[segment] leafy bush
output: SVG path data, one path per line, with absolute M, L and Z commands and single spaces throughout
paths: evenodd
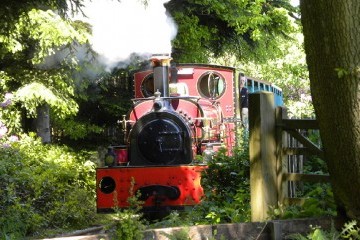
M 139 240 L 143 239 L 144 232 L 145 228 L 145 221 L 141 212 L 143 202 L 137 199 L 140 197 L 140 193 L 134 194 L 134 188 L 135 182 L 132 178 L 131 187 L 129 190 L 130 195 L 127 201 L 129 202 L 130 207 L 126 209 L 115 208 L 116 215 L 118 219 L 115 223 L 114 230 L 110 231 L 110 235 L 114 239 L 129 240 Z M 114 200 L 116 201 L 116 196 Z
M 250 221 L 250 185 L 249 181 L 250 171 L 247 134 L 245 133 L 243 137 L 243 144 L 233 152 L 233 156 L 226 156 L 226 149 L 221 149 L 208 164 L 208 169 L 203 173 L 202 180 L 202 185 L 204 189 L 205 196 L 200 205 L 196 206 L 190 215 L 195 223 L 204 224 L 233 223 Z
M 95 164 L 88 160 L 91 154 L 87 152 L 75 153 L 70 149 L 64 146 L 43 145 L 40 140 L 24 135 L 19 140 L 8 145 L 2 145 L 0 148 L 0 230 L 1 234 L 0 239 L 15 239 L 22 238 L 27 235 L 39 235 L 46 229 L 59 229 L 74 228 L 88 225 L 95 216 L 95 195 L 94 191 L 95 187 Z
M 312 231 L 306 236 L 304 236 L 300 234 L 293 234 L 286 237 L 286 239 L 301 240 L 310 240 L 327 239 L 331 240 L 344 239 L 360 239 L 360 229 L 357 225 L 357 222 L 354 220 L 347 223 L 345 223 L 340 233 L 335 228 L 333 224 L 331 228 L 328 232 L 324 230 L 319 227 L 312 227 Z
M 311 189 L 308 193 L 303 196 L 304 202 L 300 205 L 295 205 L 285 206 L 281 204 L 275 207 L 271 206 L 268 213 L 271 219 L 280 219 L 303 218 L 310 217 L 333 216 L 337 215 L 336 209 L 336 205 L 330 184 L 324 184 L 318 183 L 311 185 Z

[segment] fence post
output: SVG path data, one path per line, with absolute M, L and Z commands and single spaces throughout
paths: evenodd
M 276 160 L 275 114 L 274 99 L 273 93 L 269 92 L 257 92 L 249 95 L 249 127 L 250 135 L 249 144 L 250 166 L 250 179 L 251 209 L 251 221 L 264 221 L 268 219 L 268 211 L 270 206 L 277 206 L 278 201 L 277 196 L 277 178 L 276 171 L 277 167 Z
M 283 146 L 288 146 L 287 141 L 287 135 L 283 130 L 283 119 L 287 119 L 287 109 L 284 107 L 277 107 L 275 111 L 276 131 L 276 155 L 277 161 L 276 159 L 277 165 L 277 186 L 278 202 L 279 204 L 283 204 L 288 195 L 288 190 L 287 181 L 284 181 L 284 174 L 288 171 L 287 160 L 287 155 L 284 154 Z

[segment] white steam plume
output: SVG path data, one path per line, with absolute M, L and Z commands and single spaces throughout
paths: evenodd
M 155 53 L 171 53 L 171 40 L 176 36 L 177 28 L 173 20 L 167 13 L 163 4 L 169 0 L 148 0 L 148 5 L 145 7 L 139 0 L 95 0 L 91 1 L 87 0 L 85 4 L 84 12 L 87 17 L 80 20 L 90 23 L 93 27 L 93 32 L 91 40 L 92 47 L 100 56 L 106 66 L 110 69 L 115 66 L 120 62 L 126 62 L 131 53 L 135 53 L 148 56 Z

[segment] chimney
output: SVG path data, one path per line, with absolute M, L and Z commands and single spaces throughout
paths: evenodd
M 169 70 L 170 62 L 172 59 L 169 54 L 155 54 L 150 58 L 153 67 L 154 79 L 154 92 L 158 91 L 161 93 L 161 97 L 169 97 Z

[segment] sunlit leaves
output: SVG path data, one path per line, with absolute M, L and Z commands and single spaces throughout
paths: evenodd
M 0 14 L 1 18 L 0 25 L 0 35 L 7 35 L 14 30 L 14 25 L 19 18 L 22 14 L 28 12 L 33 9 L 56 10 L 61 16 L 66 18 L 70 14 L 76 12 L 81 12 L 80 7 L 84 6 L 82 5 L 83 0 L 24 0 L 20 1 L 8 0 L 2 0 L 0 3 Z
M 47 11 L 32 9 L 31 11 L 23 13 L 20 17 L 14 24 L 15 27 L 13 31 L 8 34 L 0 35 L 0 42 L 7 51 L 11 53 L 15 53 L 23 50 L 28 47 L 29 41 L 30 39 L 36 41 L 34 56 L 32 60 L 33 63 L 39 63 L 48 55 L 52 54 L 57 50 L 65 46 L 68 46 L 74 42 L 85 43 L 88 37 L 86 31 L 78 31 L 77 27 L 79 26 L 63 19 L 53 11 L 49 10 Z
M 167 6 L 179 27 L 178 35 L 173 45 L 175 50 L 174 58 L 199 59 L 205 59 L 212 55 L 218 57 L 230 52 L 235 55 L 239 59 L 260 59 L 264 60 L 278 55 L 280 51 L 276 46 L 280 38 L 287 38 L 289 34 L 295 31 L 294 24 L 289 14 L 292 9 L 288 1 L 242 0 L 211 1 L 207 0 L 189 0 L 187 1 L 182 1 L 181 5 L 175 1 L 170 1 Z M 202 28 L 207 28 L 211 33 L 210 38 L 204 38 L 199 34 L 192 35 L 190 30 Z M 196 22 L 192 21 L 192 27 L 182 29 L 182 26 L 187 20 L 198 19 Z M 177 51 L 182 52 L 179 57 Z M 189 48 L 185 48 L 192 44 L 194 45 Z M 199 42 L 201 46 L 196 46 Z
M 204 47 L 205 43 L 211 40 L 217 33 L 216 28 L 212 29 L 206 26 L 199 25 L 199 17 L 192 15 L 193 16 L 188 16 L 183 13 L 179 12 L 174 14 L 178 22 L 178 32 L 188 33 L 185 35 L 180 35 L 173 41 L 173 45 L 179 47 L 178 52 L 178 57 L 177 61 L 186 62 L 206 62 L 209 53 Z M 187 52 L 191 53 L 193 54 L 187 54 Z M 180 50 L 180 48 L 183 49 L 185 50 Z
M 6 72 L 4 71 L 0 71 L 0 87 L 4 92 L 8 90 L 7 83 L 10 79 L 10 78 Z
M 282 89 L 285 105 L 288 109 L 289 117 L 314 117 L 314 110 L 312 105 L 312 101 L 310 93 L 310 84 L 304 50 L 302 46 L 302 35 L 301 33 L 290 35 L 292 40 L 278 40 L 278 49 L 282 52 L 280 57 L 273 59 L 269 59 L 265 62 L 260 63 L 257 61 L 241 62 L 242 71 L 246 72 L 248 75 L 265 80 L 275 84 Z
M 200 205 L 195 207 L 191 214 L 194 221 L 198 224 L 215 224 L 229 222 L 240 222 L 249 221 L 250 215 L 249 164 L 248 141 L 248 137 L 247 133 L 243 133 L 243 138 L 240 140 L 244 142 L 239 148 L 234 150 L 234 155 L 230 157 L 226 155 L 226 149 L 220 149 L 215 156 L 213 160 L 208 163 L 208 167 L 202 175 L 201 183 L 204 189 L 205 195 Z
M 349 71 L 343 68 L 335 68 L 335 70 L 339 79 L 345 77 L 343 76 L 349 75 Z
M 27 110 L 30 116 L 35 117 L 36 115 L 36 110 L 37 106 L 45 103 L 49 104 L 52 108 L 58 115 L 60 117 L 65 117 L 66 115 L 75 114 L 78 110 L 76 102 L 74 100 L 68 99 L 60 95 L 56 95 L 55 90 L 52 90 L 44 85 L 38 82 L 32 82 L 20 88 L 16 91 L 16 95 L 17 99 Z
M 14 37 L 10 35 L 4 36 L 5 35 L 0 35 L 0 43 L 3 44 L 3 45 L 8 52 L 15 53 L 15 52 L 23 50 L 23 48 L 22 44 L 18 41 Z
M 51 145 L 43 145 L 39 140 L 35 140 L 21 134 L 19 142 L 13 144 L 11 148 L 0 148 L 0 227 L 1 237 L 7 239 L 25 239 L 25 235 L 39 234 L 42 231 L 57 228 L 67 228 L 71 227 L 79 228 L 85 226 L 94 219 L 94 213 L 95 166 L 89 159 L 95 155 L 87 152 L 75 153 L 70 148 Z
M 19 22 L 18 26 L 19 32 L 27 34 L 31 38 L 37 42 L 36 52 L 32 61 L 35 64 L 41 63 L 46 56 L 56 53 L 54 52 L 65 46 L 69 46 L 75 42 L 82 43 L 86 43 L 88 36 L 84 32 L 80 32 L 71 25 L 71 23 L 62 19 L 56 14 L 52 10 L 44 11 L 34 9 L 27 13 L 27 17 L 22 17 Z
M 92 124 L 88 122 L 82 122 L 78 120 L 74 120 L 73 118 L 69 117 L 70 118 L 60 119 L 56 119 L 55 121 L 56 127 L 53 128 L 54 134 L 61 135 L 68 138 L 76 140 L 85 138 L 85 137 L 91 133 L 99 133 L 103 131 L 104 130 L 100 127 L 94 124 Z
M 13 19 L 11 31 L 5 34 L 0 31 L 0 62 L 1 70 L 0 74 L 1 86 L 0 92 L 11 91 L 15 94 L 16 107 L 6 109 L 7 114 L 3 111 L 2 117 L 6 119 L 12 129 L 19 128 L 19 119 L 24 114 L 20 112 L 26 110 L 27 117 L 36 117 L 36 111 L 37 107 L 43 104 L 48 104 L 51 108 L 52 118 L 65 118 L 78 112 L 78 106 L 75 100 L 75 83 L 73 77 L 73 73 L 78 70 L 78 62 L 76 58 L 76 46 L 87 43 L 89 28 L 88 26 L 77 22 L 72 22 L 61 17 L 54 11 L 50 10 L 43 10 L 32 8 L 31 10 L 22 12 L 18 17 Z

